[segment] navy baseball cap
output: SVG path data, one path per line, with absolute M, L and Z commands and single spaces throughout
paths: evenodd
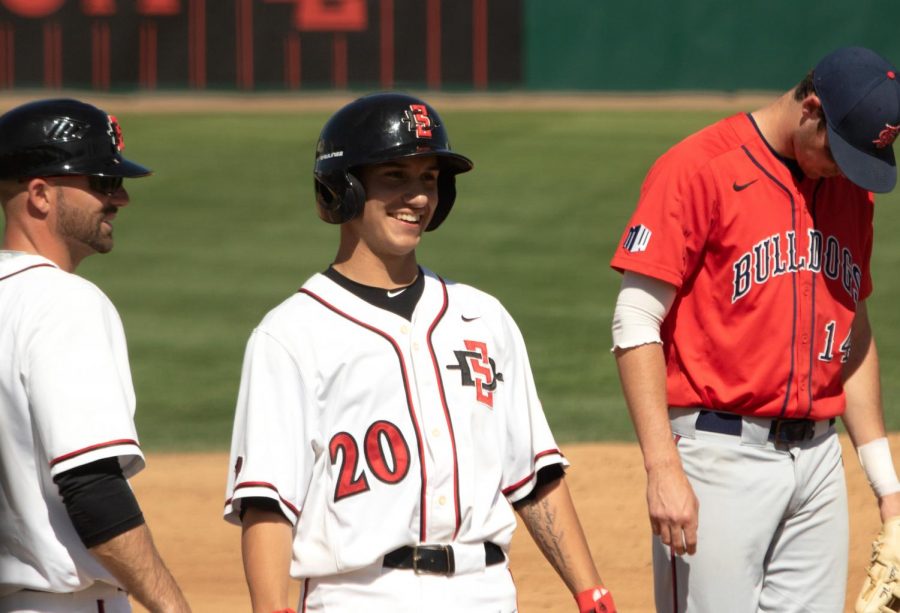
M 814 85 L 826 118 L 829 143 L 834 158 L 843 175 L 860 187 L 872 192 L 883 193 L 891 191 L 897 182 L 897 172 L 893 144 L 900 131 L 900 84 L 897 71 L 887 60 L 869 49 L 858 47 L 847 47 L 836 50 L 822 58 L 814 69 Z

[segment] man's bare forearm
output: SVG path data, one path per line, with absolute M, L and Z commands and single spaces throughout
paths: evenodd
M 154 545 L 150 531 L 145 523 L 90 549 L 90 551 L 110 573 L 118 579 L 131 596 L 153 613 L 181 613 L 190 611 L 190 607 L 175 580 L 165 565 Z
M 582 527 L 576 513 L 565 479 L 560 478 L 542 487 L 537 493 L 535 498 L 517 506 L 517 511 L 538 547 L 573 595 L 581 591 L 601 584 L 601 580 L 590 553 Z

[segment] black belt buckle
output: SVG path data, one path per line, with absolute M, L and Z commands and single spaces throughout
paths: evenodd
M 815 422 L 807 419 L 773 419 L 770 430 L 769 439 L 776 443 L 789 443 L 813 439 L 815 432 Z
M 412 557 L 412 568 L 415 574 L 437 574 L 449 576 L 453 575 L 455 571 L 455 559 L 452 547 L 448 545 L 429 545 L 425 546 L 414 546 Z

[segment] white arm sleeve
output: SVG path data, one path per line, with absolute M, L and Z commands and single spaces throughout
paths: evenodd
M 613 348 L 626 349 L 649 343 L 661 343 L 660 332 L 661 325 L 674 301 L 677 290 L 673 285 L 652 277 L 627 271 L 624 274 L 613 317 L 612 328 Z

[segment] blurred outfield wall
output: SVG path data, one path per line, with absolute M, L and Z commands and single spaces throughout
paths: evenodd
M 575 89 L 622 91 L 685 90 L 691 91 L 784 90 L 799 81 L 817 60 L 833 48 L 848 45 L 868 46 L 899 64 L 900 44 L 894 17 L 900 4 L 895 0 L 819 0 L 813 3 L 796 0 L 620 0 L 532 0 L 526 2 L 525 38 L 528 42 L 523 82 L 530 89 L 566 90 Z
M 0 0 L 0 89 L 91 89 L 111 92 L 200 90 L 233 91 L 310 91 L 409 88 L 451 91 L 534 90 L 651 91 L 721 91 L 782 89 L 800 78 L 817 57 L 839 44 L 865 44 L 900 63 L 900 46 L 893 21 L 897 0 L 822 0 L 812 3 L 789 0 L 747 0 L 739 3 L 720 0 L 551 0 Z

